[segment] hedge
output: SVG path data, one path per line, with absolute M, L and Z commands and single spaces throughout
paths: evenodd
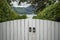
M 23 19 L 27 18 L 26 15 L 21 16 L 12 9 L 8 3 L 7 0 L 2 0 L 4 1 L 0 0 L 0 22 L 2 22 L 6 21 L 19 19 Z
M 60 23 L 60 3 L 59 2 L 54 4 L 53 4 L 45 8 L 43 11 L 39 12 L 38 13 L 36 17 L 32 17 L 35 19 L 41 19 L 46 20 L 59 21 Z

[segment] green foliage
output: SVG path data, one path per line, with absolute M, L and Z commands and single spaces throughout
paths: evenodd
M 19 4 L 22 2 L 26 2 L 28 0 L 19 0 Z
M 26 19 L 27 18 L 26 14 L 21 15 L 23 16 L 18 17 L 19 20 L 19 18 L 22 19 Z
M 33 19 L 37 19 L 36 16 L 33 16 Z
M 56 0 L 49 0 L 49 3 L 53 4 L 55 1 Z
M 19 19 L 25 19 L 25 17 L 23 16 L 18 15 L 12 8 L 11 10 L 11 8 L 7 2 L 6 0 L 2 0 L 4 1 L 0 0 L 0 22 L 12 20 Z
M 36 9 L 36 13 L 40 10 L 41 11 L 46 7 L 47 1 L 47 0 L 42 1 L 40 0 L 36 0 L 32 1 L 33 4 L 37 4 Z M 46 4 L 45 5 L 45 3 L 46 3 Z
M 42 0 L 44 1 L 38 0 L 32 0 L 33 5 L 35 3 L 37 3 L 38 4 L 36 8 L 36 14 L 38 11 L 42 11 L 45 7 L 51 5 L 52 3 L 53 5 L 56 0 Z
M 20 2 L 24 2 L 28 0 L 20 0 Z
M 27 17 L 25 13 L 22 17 L 23 20 L 23 18 L 26 19 Z
M 7 0 L 8 4 L 10 5 L 11 0 Z
M 44 19 L 48 20 L 59 21 L 60 21 L 60 3 L 55 3 L 57 4 L 53 4 L 47 7 L 42 11 L 38 13 L 36 17 L 33 18 L 42 19 L 46 20 Z

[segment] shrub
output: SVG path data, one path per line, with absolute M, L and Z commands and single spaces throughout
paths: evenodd
M 43 11 L 39 12 L 35 18 L 39 19 L 43 19 L 56 21 L 60 21 L 60 3 L 55 3 L 57 4 L 53 4 L 45 8 Z
M 10 20 L 21 19 L 23 17 L 24 20 L 26 18 L 23 16 L 18 15 L 9 5 L 7 2 L 7 0 L 2 0 L 4 1 L 0 0 L 0 22 L 9 21 Z
M 23 20 L 23 18 L 26 19 L 27 17 L 25 13 L 22 17 Z

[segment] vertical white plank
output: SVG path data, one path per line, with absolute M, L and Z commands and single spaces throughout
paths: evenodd
M 30 28 L 31 26 L 31 32 L 29 32 L 29 40 L 32 40 L 32 27 L 33 23 L 32 25 L 32 19 L 29 19 L 29 24 L 28 24 Z
M 24 26 L 25 22 L 24 24 L 24 19 L 22 19 L 21 22 L 22 34 L 22 40 L 24 40 L 25 36 L 24 38 L 25 34 L 24 36 L 25 27 Z
M 39 29 L 40 33 L 40 40 L 44 40 L 44 34 L 43 36 L 44 30 L 43 27 L 44 29 L 43 25 L 44 27 L 43 23 L 44 25 L 43 20 L 40 20 L 40 31 Z
M 60 40 L 60 22 L 58 22 L 58 40 Z
M 36 31 L 36 19 L 33 19 L 32 22 L 32 34 L 31 38 L 32 36 L 32 40 L 36 40 L 36 32 L 35 32 L 33 32 L 34 29 L 33 28 L 35 28 L 35 31 Z
M 32 32 L 29 32 L 29 40 L 32 40 Z
M 32 27 L 33 23 L 32 25 L 32 19 L 29 19 L 29 27 Z
M 17 25 L 18 29 L 18 40 L 21 40 L 21 20 L 18 20 L 18 27 Z
M 11 40 L 13 40 L 13 24 L 14 26 L 13 21 L 12 22 L 11 20 L 10 25 L 11 31 L 10 29 L 11 33 Z
M 35 22 L 36 19 L 32 19 L 32 23 L 31 21 L 32 27 L 35 27 L 36 23 Z
M 7 22 L 7 40 L 10 40 L 10 22 Z
M 48 37 L 47 33 L 48 34 L 47 30 L 48 32 L 47 28 L 48 29 L 47 25 L 47 21 L 45 19 L 44 24 L 44 40 L 47 40 L 48 39 L 47 35 Z
M 0 40 L 2 40 L 2 24 L 4 23 L 0 23 Z
M 14 23 L 14 40 L 17 40 L 17 20 L 15 20 Z
M 2 26 L 0 22 L 0 40 L 1 40 L 1 27 L 2 29 L 1 25 Z
M 40 31 L 39 33 L 40 29 L 40 24 L 38 18 L 36 21 L 36 25 L 35 23 L 36 27 L 36 36 L 35 40 L 40 40 Z
M 52 40 L 54 40 L 54 22 L 52 20 Z
M 55 37 L 54 35 L 55 39 L 53 40 L 58 40 L 58 22 L 55 22 L 55 29 L 54 33 L 55 31 Z
M 51 21 L 48 21 L 48 40 L 51 40 Z
M 28 39 L 29 37 L 29 33 L 28 35 L 29 29 L 28 19 L 26 19 L 25 22 L 25 40 L 30 40 Z
M 7 40 L 7 35 L 6 26 L 7 26 L 5 21 L 3 24 L 3 40 Z

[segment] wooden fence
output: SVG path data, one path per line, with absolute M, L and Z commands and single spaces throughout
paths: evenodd
M 32 20 L 24 19 L 20 19 L 22 20 L 17 20 L 11 21 L 0 23 L 0 40 L 60 40 L 60 23 L 59 22 L 49 21 L 45 20 L 31 19 Z

